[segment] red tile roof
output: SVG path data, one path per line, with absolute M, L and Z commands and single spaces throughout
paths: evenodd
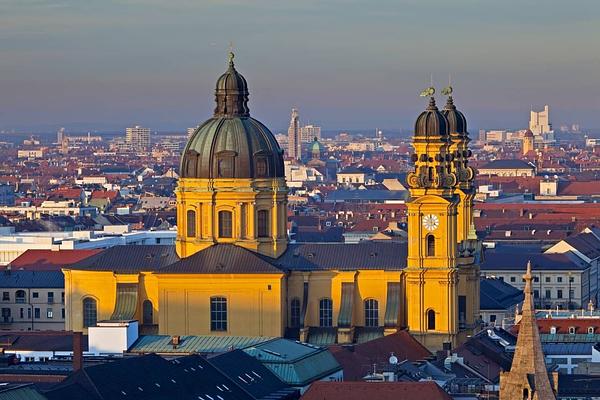
M 545 334 L 550 334 L 553 327 L 556 328 L 556 334 L 568 334 L 571 327 L 575 328 L 575 334 L 587 334 L 590 327 L 593 328 L 595 333 L 600 333 L 600 318 L 596 317 L 597 318 L 548 318 L 538 319 L 537 322 L 540 333 Z M 516 325 L 511 328 L 512 332 L 516 334 L 519 330 L 519 325 Z M 577 314 L 577 311 L 573 311 L 574 314 Z
M 108 199 L 112 201 L 117 198 L 117 197 L 119 193 L 118 191 L 112 190 L 108 191 L 96 190 L 97 191 L 93 191 L 91 195 L 91 199 Z
M 371 372 L 373 364 L 387 364 L 392 352 L 401 361 L 407 360 L 412 361 L 422 360 L 433 355 L 413 337 L 407 331 L 403 330 L 396 333 L 363 343 L 356 345 L 351 349 L 347 347 L 339 346 L 330 346 L 329 348 L 336 359 L 342 366 L 344 370 L 344 379 L 347 381 L 358 381 Z
M 40 271 L 55 270 L 59 270 L 64 267 L 75 263 L 98 253 L 103 250 L 99 249 L 81 250 L 43 250 L 31 249 L 26 251 L 10 263 L 12 269 L 19 269 Z
M 449 400 L 452 398 L 434 382 L 335 382 L 317 381 L 312 384 L 308 390 L 301 398 L 303 400 L 363 400 L 367 399 L 376 400 Z

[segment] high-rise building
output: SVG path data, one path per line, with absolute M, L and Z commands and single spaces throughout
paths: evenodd
M 318 141 L 321 139 L 321 127 L 313 125 L 314 124 L 309 124 L 300 128 L 300 132 L 301 142 L 304 143 L 309 143 L 313 142 L 316 137 Z
M 61 145 L 65 136 L 65 128 L 60 128 L 57 132 L 57 144 L 60 145 Z
M 135 151 L 141 151 L 148 150 L 150 146 L 150 129 L 135 125 L 137 126 L 126 128 L 126 135 L 125 142 L 129 148 Z
M 547 133 L 552 133 L 552 126 L 549 121 L 549 106 L 545 105 L 543 111 L 535 111 L 531 110 L 530 115 L 529 128 L 533 133 L 535 135 L 541 135 Z
M 288 130 L 288 156 L 293 159 L 299 160 L 301 157 L 301 142 L 302 144 L 301 136 L 298 110 L 293 107 L 292 111 L 290 123 Z
M 187 135 L 189 139 L 199 127 L 199 125 L 195 126 L 197 127 L 193 127 L 187 128 Z

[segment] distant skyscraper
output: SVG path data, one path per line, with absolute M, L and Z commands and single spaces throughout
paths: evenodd
M 299 122 L 299 116 L 297 108 L 293 108 L 292 111 L 290 124 L 288 130 L 288 153 L 289 157 L 295 159 L 299 160 L 301 157 L 301 136 Z
M 314 138 L 321 139 L 321 128 L 312 124 L 309 124 L 304 126 L 300 128 L 300 132 L 301 142 L 305 143 L 309 143 L 314 141 Z
M 61 145 L 65 136 L 65 128 L 60 128 L 57 132 L 57 144 Z
M 187 134 L 188 138 L 192 136 L 194 132 L 198 129 L 199 125 L 195 127 L 187 128 Z
M 534 135 L 540 135 L 552 132 L 552 127 L 549 121 L 549 106 L 545 105 L 543 111 L 535 111 L 531 110 L 530 115 L 529 129 L 531 130 Z
M 125 141 L 128 146 L 133 150 L 137 151 L 141 151 L 149 149 L 150 145 L 150 129 L 139 126 L 134 127 L 126 128 L 126 136 Z

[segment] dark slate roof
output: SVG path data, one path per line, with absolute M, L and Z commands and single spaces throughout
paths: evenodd
M 354 270 L 361 269 L 384 270 L 400 270 L 406 268 L 407 244 L 398 242 L 380 242 L 365 241 L 355 244 L 333 243 L 321 243 L 289 244 L 286 252 L 273 263 L 281 269 L 290 270 Z
M 491 161 L 479 167 L 479 169 L 526 169 L 524 168 L 534 169 L 535 167 L 531 164 L 525 161 L 516 159 L 500 159 L 498 160 Z
M 64 274 L 60 271 L 42 271 L 16 270 L 5 270 L 4 272 L 0 272 L 0 288 L 64 288 Z
M 480 266 L 482 271 L 498 270 L 513 271 L 525 271 L 527 262 L 531 260 L 533 273 L 535 274 L 536 270 L 584 270 L 589 267 L 583 262 L 579 263 L 572 259 L 576 257 L 570 257 L 566 254 L 558 254 L 532 253 L 526 250 L 521 252 L 495 252 L 492 250 L 487 250 L 484 254 L 484 260 Z
M 561 398 L 592 398 L 600 394 L 600 376 L 580 375 L 572 374 L 574 375 L 559 374 L 558 379 L 558 393 Z
M 353 166 L 349 166 L 345 168 L 338 172 L 340 174 L 370 174 L 374 173 L 374 170 L 368 167 L 358 166 L 359 167 Z
M 46 393 L 47 398 L 51 400 L 57 399 L 152 399 L 156 400 L 179 399 L 218 399 L 220 395 L 223 400 L 253 400 L 251 396 L 202 358 L 198 356 L 190 356 L 170 361 L 152 354 L 143 356 L 120 359 L 116 361 L 86 367 L 70 376 L 54 389 Z
M 408 192 L 400 190 L 395 191 L 385 190 L 346 190 L 342 189 L 329 192 L 326 197 L 325 202 L 358 201 L 370 201 L 405 200 L 408 196 Z
M 73 270 L 112 271 L 123 273 L 130 273 L 142 271 L 154 271 L 158 273 L 202 273 L 206 274 L 235 273 L 282 273 L 287 270 L 354 270 L 361 269 L 384 270 L 400 270 L 406 268 L 407 244 L 399 242 L 390 242 L 365 241 L 357 244 L 331 243 L 319 243 L 289 244 L 286 252 L 277 259 L 266 257 L 232 244 L 217 244 L 184 259 L 178 259 L 174 246 L 160 245 L 124 245 L 112 247 L 68 267 Z
M 185 397 L 192 399 L 201 399 L 193 395 L 200 395 L 202 399 L 207 400 L 217 400 L 219 395 L 224 399 L 230 399 L 249 400 L 254 398 L 241 387 L 242 381 L 235 381 L 233 377 L 226 372 L 220 370 L 210 362 L 198 355 L 190 355 L 170 361 L 173 372 L 174 378 L 180 386 L 184 386 L 192 397 Z M 173 396 L 174 399 L 179 397 Z
M 206 249 L 158 270 L 157 273 L 201 273 L 210 274 L 253 273 L 281 273 L 283 272 L 268 261 L 272 259 L 264 257 L 238 246 L 227 244 L 216 244 Z
M 563 240 L 588 258 L 593 259 L 600 257 L 600 240 L 592 233 L 587 233 L 583 232 L 566 238 Z
M 73 335 L 52 331 L 39 331 L 31 332 L 23 331 L 13 332 L 7 331 L 0 334 L 0 347 L 9 352 L 18 350 L 23 351 L 45 351 L 49 352 L 60 351 L 73 351 Z M 88 351 L 88 335 L 82 337 L 83 350 Z
M 282 381 L 272 372 L 268 369 L 258 360 L 245 352 L 241 350 L 235 350 L 210 358 L 210 363 L 216 367 L 231 379 L 235 381 L 255 398 L 277 398 L 275 394 L 279 393 L 281 398 L 295 391 Z
M 483 310 L 497 310 L 508 309 L 519 303 L 523 300 L 523 292 L 500 279 L 494 278 L 481 278 L 480 295 L 480 308 Z
M 69 266 L 68 269 L 75 270 L 109 271 L 126 272 L 153 271 L 174 263 L 178 260 L 174 246 L 168 245 L 121 245 L 111 247 L 100 253 Z

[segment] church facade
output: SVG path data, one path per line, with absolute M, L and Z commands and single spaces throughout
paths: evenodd
M 411 194 L 408 204 L 408 243 L 370 241 L 356 244 L 322 243 L 311 244 L 289 243 L 287 236 L 287 188 L 284 175 L 283 152 L 267 127 L 249 115 L 247 81 L 235 68 L 231 53 L 228 70 L 217 80 L 215 115 L 201 125 L 190 138 L 182 157 L 177 195 L 178 234 L 175 246 L 115 246 L 65 269 L 65 294 L 66 330 L 83 331 L 101 321 L 139 320 L 142 331 L 170 335 L 284 336 L 318 344 L 351 343 L 407 329 L 431 350 L 459 344 L 479 326 L 479 244 L 474 233 L 472 211 L 474 170 L 468 166 L 469 151 L 466 118 L 456 109 L 451 96 L 443 110 L 438 109 L 433 98 L 416 122 L 413 140 L 414 171 L 406 178 Z

